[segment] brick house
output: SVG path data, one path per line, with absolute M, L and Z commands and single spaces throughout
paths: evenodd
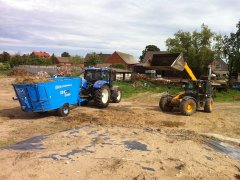
M 132 55 L 116 51 L 106 60 L 105 64 L 106 63 L 109 63 L 113 65 L 119 63 L 121 63 L 125 65 L 129 68 L 132 68 L 132 66 L 137 64 L 139 63 Z
M 41 52 L 37 52 L 35 51 L 31 53 L 33 54 L 40 57 L 49 58 L 51 57 L 49 53 L 43 52 L 39 51 Z
M 71 57 L 56 57 L 55 62 L 56 63 L 62 66 L 71 66 L 71 61 L 70 63 Z
M 222 75 L 225 76 L 229 73 L 228 69 L 228 65 L 224 61 L 220 59 L 221 60 L 215 60 L 211 63 L 211 67 L 212 71 L 214 74 L 222 76 Z

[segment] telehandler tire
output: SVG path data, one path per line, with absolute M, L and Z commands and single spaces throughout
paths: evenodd
M 213 98 L 208 98 L 205 103 L 204 110 L 206 112 L 211 113 L 213 109 Z
M 182 101 L 180 104 L 180 112 L 184 115 L 189 116 L 196 112 L 196 103 L 194 99 L 190 98 L 189 99 L 183 100 Z
M 169 106 L 168 101 L 168 96 L 163 96 L 160 98 L 159 105 L 160 109 L 164 112 L 168 112 L 173 110 L 173 107 L 171 106 Z
M 94 100 L 96 104 L 99 108 L 106 108 L 108 106 L 110 99 L 110 90 L 108 86 L 106 85 L 102 86 L 100 89 L 96 89 L 94 93 Z

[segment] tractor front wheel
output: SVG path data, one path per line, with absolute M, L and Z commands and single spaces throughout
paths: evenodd
M 115 91 L 118 91 L 116 92 L 117 96 L 112 97 L 112 102 L 117 103 L 119 103 L 121 100 L 122 95 L 120 90 L 119 89 Z
M 208 98 L 205 103 L 204 110 L 206 112 L 211 113 L 213 109 L 213 98 Z
M 186 100 L 182 100 L 182 102 L 180 104 L 180 110 L 183 115 L 189 116 L 196 112 L 196 102 L 192 99 L 188 99 Z
M 162 96 L 159 102 L 159 106 L 162 111 L 164 112 L 164 111 L 168 112 L 173 110 L 173 107 L 171 106 L 169 106 L 168 98 L 170 97 L 166 96 Z
M 110 98 L 110 90 L 108 86 L 105 85 L 103 86 L 99 89 L 96 89 L 94 95 L 94 100 L 96 104 L 99 108 L 104 108 L 108 106 Z

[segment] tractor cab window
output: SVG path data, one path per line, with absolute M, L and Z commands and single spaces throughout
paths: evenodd
M 104 80 L 108 82 L 109 80 L 109 73 L 108 71 L 94 70 L 88 70 L 84 72 L 86 73 L 85 74 L 84 78 L 88 81 L 93 81 Z
M 88 70 L 90 71 L 85 71 L 85 75 L 84 78 L 88 81 L 94 81 L 101 80 L 102 79 L 101 75 L 101 71 L 92 71 Z
M 103 71 L 102 74 L 102 80 L 104 80 L 108 82 L 109 80 L 109 72 L 107 71 Z

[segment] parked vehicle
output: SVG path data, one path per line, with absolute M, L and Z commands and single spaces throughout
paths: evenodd
M 82 85 L 81 97 L 83 97 L 87 99 L 83 104 L 88 102 L 93 99 L 95 103 L 98 107 L 103 108 L 108 106 L 109 102 L 119 103 L 121 100 L 121 92 L 118 86 L 113 86 L 113 79 L 114 71 L 108 68 L 97 68 L 91 67 L 85 69 L 83 82 Z
M 183 115 L 185 115 L 189 116 L 196 112 L 196 110 L 203 107 L 205 112 L 212 112 L 213 106 L 214 89 L 213 88 L 210 81 L 206 80 L 199 80 L 197 79 L 188 65 L 184 60 L 181 53 L 178 57 L 177 59 L 168 59 L 168 64 L 170 64 L 170 68 L 172 68 L 179 71 L 186 71 L 191 80 L 188 82 L 186 86 L 184 86 L 184 92 L 182 92 L 178 94 L 172 94 L 168 93 L 161 97 L 159 104 L 159 106 L 162 111 L 169 111 L 173 110 L 174 107 L 178 107 Z M 164 67 L 167 64 L 163 64 Z
M 81 78 L 63 77 L 50 78 L 51 82 L 46 82 L 34 84 L 14 84 L 13 86 L 17 97 L 13 99 L 19 100 L 21 108 L 24 112 L 35 112 L 42 113 L 53 110 L 57 111 L 59 116 L 67 116 L 70 111 L 70 105 L 76 104 L 80 106 L 80 105 L 84 105 L 93 99 L 96 106 L 102 108 L 106 108 L 109 104 L 110 100 L 111 101 L 118 104 L 121 100 L 121 92 L 118 87 L 113 86 L 112 77 L 112 70 L 107 68 L 87 68 L 84 75 L 85 79 Z
M 34 84 L 15 84 L 13 85 L 17 98 L 13 98 L 19 101 L 21 108 L 24 112 L 35 112 L 42 113 L 53 110 L 57 111 L 59 116 L 67 116 L 70 111 L 70 105 L 76 104 L 80 105 L 83 100 L 79 95 L 81 92 L 81 87 L 82 79 L 80 78 L 60 77 L 55 78 L 51 78 L 51 82 L 46 82 Z

